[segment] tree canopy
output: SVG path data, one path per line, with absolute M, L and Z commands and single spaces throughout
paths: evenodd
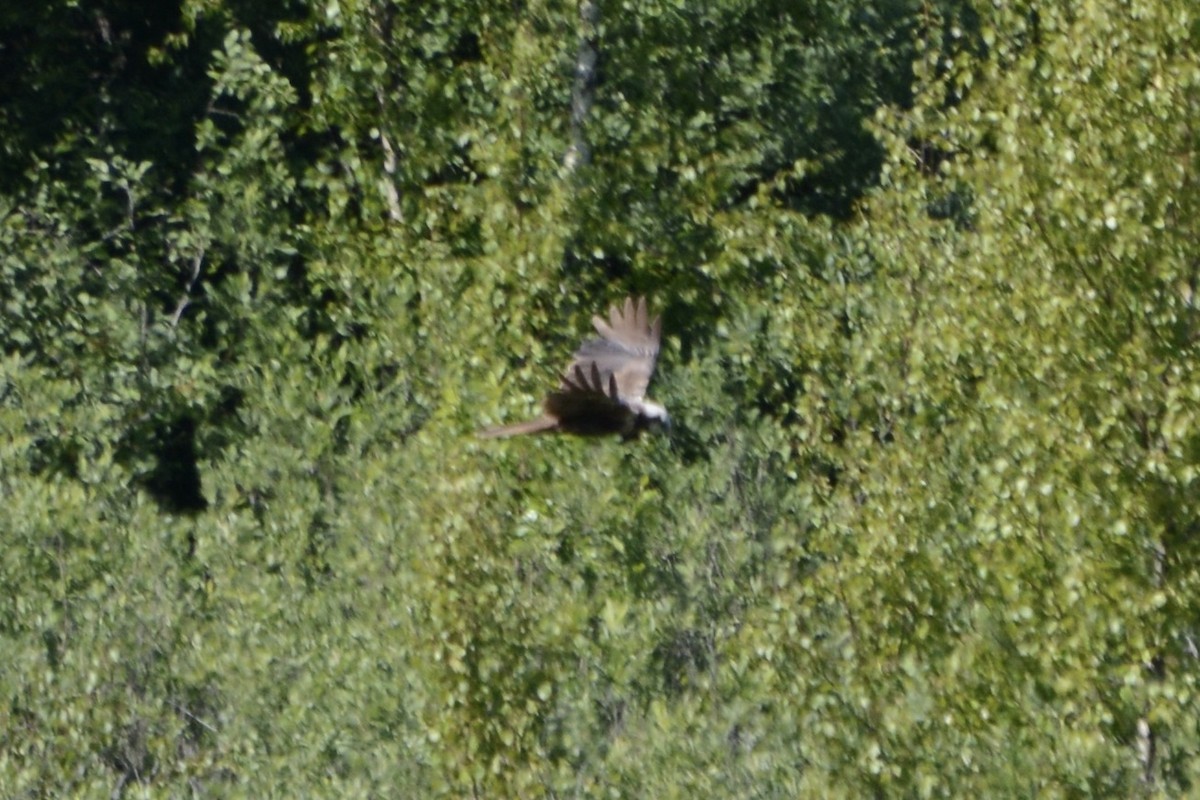
M 485 0 L 293 2 L 54 0 L 0 10 L 0 497 L 4 501 L 0 617 L 0 783 L 6 796 L 679 797 L 1182 797 L 1200 787 L 1200 550 L 1198 369 L 1200 19 L 1189 0 L 994 3 L 975 0 L 492 3 Z M 548 436 L 481 442 L 476 430 L 533 414 L 598 312 L 627 295 L 646 295 L 665 323 L 653 396 L 671 410 L 673 432 L 628 443 Z

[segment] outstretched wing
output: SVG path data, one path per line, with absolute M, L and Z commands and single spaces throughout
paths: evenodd
M 660 345 L 661 329 L 661 317 L 649 319 L 645 298 L 627 298 L 622 307 L 618 305 L 611 307 L 607 321 L 599 316 L 593 317 L 593 324 L 601 338 L 587 340 L 576 353 L 564 379 L 560 394 L 580 390 L 579 382 L 571 379 L 580 377 L 592 390 L 601 392 L 611 400 L 623 402 L 642 400 L 653 373 Z

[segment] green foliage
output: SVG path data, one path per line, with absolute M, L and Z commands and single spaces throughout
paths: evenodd
M 541 3 L 294 3 L 284 10 L 207 0 L 143 11 L 121 2 L 61 3 L 0 11 L 8 84 L 0 98 L 0 497 L 4 499 L 0 776 L 5 796 L 737 796 L 1180 796 L 1195 792 L 1200 762 L 1197 697 L 1197 343 L 1196 21 L 1187 3 L 815 3 L 599 4 L 595 102 L 584 124 L 592 161 L 567 167 L 580 9 Z M 626 444 L 556 438 L 477 441 L 476 428 L 533 413 L 596 311 L 628 293 L 646 293 L 665 319 L 664 354 L 651 392 L 677 420 L 672 435 Z

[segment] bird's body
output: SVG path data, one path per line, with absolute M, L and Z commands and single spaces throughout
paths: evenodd
M 612 306 L 608 320 L 593 316 L 593 324 L 601 337 L 586 341 L 575 354 L 558 390 L 549 395 L 543 404 L 543 416 L 530 421 L 487 429 L 479 434 L 485 438 L 504 437 L 531 433 L 554 432 L 591 436 L 618 434 L 627 439 L 635 437 L 644 430 L 670 426 L 670 417 L 663 406 L 645 399 L 644 394 L 654 370 L 661 339 L 661 319 L 648 320 L 646 300 L 627 298 L 622 306 Z

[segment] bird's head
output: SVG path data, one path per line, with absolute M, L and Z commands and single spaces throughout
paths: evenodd
M 665 407 L 652 401 L 643 401 L 640 413 L 640 420 L 644 429 L 657 433 L 670 433 L 671 427 L 671 419 Z

